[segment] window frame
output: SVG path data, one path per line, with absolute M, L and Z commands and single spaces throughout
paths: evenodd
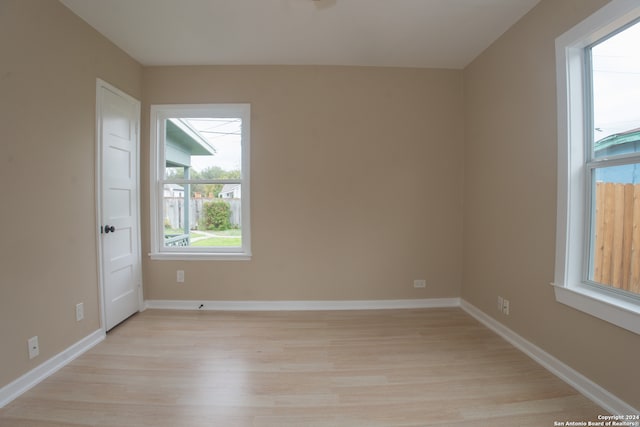
M 250 104 L 155 104 L 150 107 L 150 227 L 151 247 L 150 258 L 154 260 L 251 260 L 250 195 Z M 241 178 L 237 180 L 189 180 L 190 183 L 232 183 L 240 183 L 241 189 L 242 247 L 167 247 L 163 245 L 164 238 L 163 221 L 163 194 L 165 182 L 165 121 L 170 118 L 209 118 L 242 118 L 241 139 Z
M 585 70 L 589 63 L 585 49 L 627 25 L 640 17 L 640 6 L 636 0 L 614 0 L 555 40 L 558 119 L 558 166 L 556 260 L 553 286 L 556 300 L 564 304 L 640 335 L 640 298 L 596 284 L 586 279 L 588 275 L 591 226 L 591 196 L 592 172 L 596 163 L 598 168 L 624 162 L 624 159 L 597 160 L 591 158 L 591 147 L 587 145 L 591 138 L 586 136 L 591 121 L 591 93 L 589 75 Z

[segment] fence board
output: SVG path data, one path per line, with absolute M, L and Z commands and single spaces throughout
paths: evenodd
M 629 288 L 630 292 L 640 293 L 640 185 L 634 185 L 633 208 L 632 242 L 631 257 L 631 282 Z
M 614 229 L 614 223 L 615 193 L 613 184 L 609 183 L 605 183 L 603 216 L 603 233 L 602 268 L 602 274 L 601 283 L 612 285 L 612 249 Z
M 624 204 L 624 184 L 613 184 L 613 217 L 612 224 L 613 228 L 611 248 L 611 284 L 617 288 L 622 288 L 622 279 L 623 273 L 622 269 L 623 251 L 623 243 L 624 237 L 623 233 L 624 227 L 624 213 L 625 209 Z
M 621 280 L 621 288 L 625 290 L 629 290 L 631 281 L 632 242 L 633 235 L 634 185 L 630 184 L 624 184 L 623 207 L 623 238 L 622 251 Z
M 593 265 L 593 280 L 599 283 L 602 283 L 602 262 L 604 258 L 604 254 L 603 253 L 605 244 L 604 241 L 604 199 L 605 185 L 598 183 L 596 186 L 595 211 L 594 232 L 595 230 L 595 245 L 593 250 L 594 254 Z

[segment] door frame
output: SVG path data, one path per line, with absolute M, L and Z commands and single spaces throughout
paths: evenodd
M 138 311 L 142 311 L 144 307 L 142 272 L 141 241 L 140 166 L 140 135 L 141 105 L 140 101 L 105 81 L 97 77 L 96 82 L 96 124 L 95 129 L 96 133 L 95 142 L 95 192 L 96 226 L 97 265 L 98 271 L 100 322 L 100 329 L 106 334 L 106 302 L 104 280 L 104 274 L 101 225 L 103 224 L 102 213 L 102 147 L 103 143 L 102 136 L 102 90 L 107 89 L 136 104 L 137 114 L 136 131 L 136 155 L 137 159 L 135 176 L 136 188 L 135 204 L 137 213 L 135 222 L 137 230 L 137 261 L 139 267 L 135 275 L 139 285 L 138 294 Z

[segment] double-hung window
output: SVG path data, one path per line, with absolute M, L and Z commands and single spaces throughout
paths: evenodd
M 151 259 L 249 259 L 251 255 L 250 236 L 250 179 L 249 144 L 250 108 L 249 104 L 199 104 L 195 105 L 152 105 L 151 110 L 151 153 L 150 157 L 151 229 Z
M 640 334 L 640 6 L 636 0 L 614 0 L 556 40 L 559 145 L 558 156 L 558 218 L 556 252 L 555 295 L 558 301 Z

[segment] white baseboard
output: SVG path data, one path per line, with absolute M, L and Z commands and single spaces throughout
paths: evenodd
M 465 300 L 461 300 L 461 308 L 484 325 L 499 335 L 560 379 L 573 387 L 579 392 L 610 413 L 616 415 L 639 414 L 639 411 L 561 361 L 525 339 Z
M 386 309 L 432 308 L 453 307 L 458 307 L 460 303 L 460 298 L 436 298 L 432 299 L 373 300 L 351 300 L 299 301 L 224 301 L 172 300 L 145 300 L 145 308 L 150 309 L 197 310 L 232 311 L 299 311 L 322 310 L 353 310 Z
M 105 334 L 103 330 L 99 329 L 69 347 L 41 364 L 35 368 L 0 389 L 0 408 L 4 407 L 10 402 L 34 386 L 66 365 L 73 360 L 105 339 Z

